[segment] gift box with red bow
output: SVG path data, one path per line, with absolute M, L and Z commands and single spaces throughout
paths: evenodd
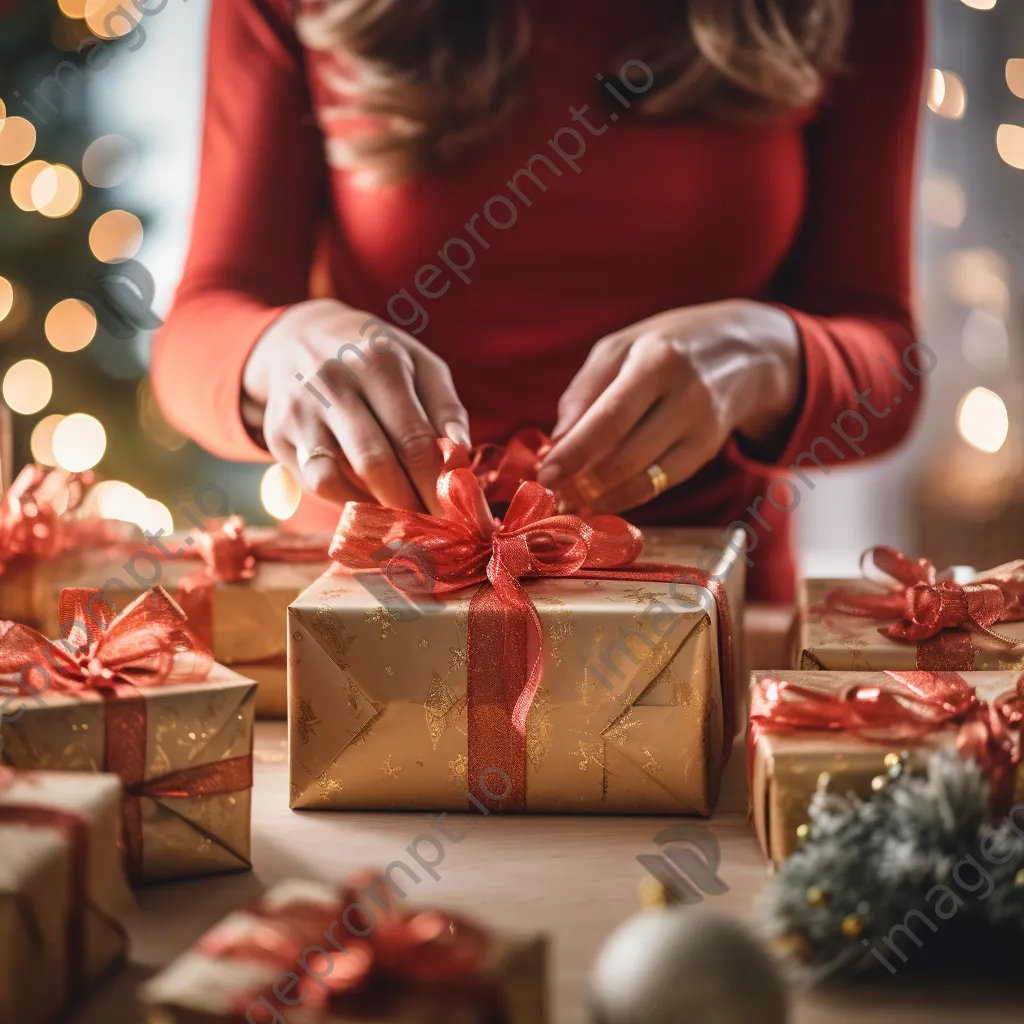
M 733 649 L 742 650 L 743 531 L 639 530 L 617 517 L 558 514 L 553 494 L 528 477 L 530 459 L 514 446 L 502 457 L 476 455 L 443 441 L 445 464 L 437 488 L 445 518 L 357 503 L 346 506 L 330 552 L 336 565 L 293 603 L 290 611 L 289 656 L 291 806 L 298 808 L 479 809 L 580 812 L 711 813 L 745 693 L 736 691 Z
M 279 884 L 255 906 L 230 914 L 168 968 L 140 988 L 140 1000 L 150 1019 L 175 1024 L 244 1024 L 248 1021 L 300 1024 L 369 1024 L 544 1024 L 548 1020 L 546 1002 L 546 942 L 541 938 L 512 938 L 490 934 L 467 919 L 438 910 L 412 910 L 398 905 L 405 894 L 384 876 L 363 871 L 341 890 L 318 883 L 294 881 Z
M 1016 561 L 979 574 L 962 567 L 939 573 L 928 559 L 913 560 L 893 549 L 878 546 L 865 554 L 868 575 L 859 580 L 813 579 L 802 581 L 798 616 L 795 667 L 811 670 L 852 670 L 869 671 L 913 669 L 943 671 L 1000 670 L 1024 666 L 1024 561 Z
M 152 586 L 163 586 L 186 612 L 192 631 L 211 649 L 218 663 L 230 666 L 257 683 L 256 717 L 285 718 L 287 707 L 286 634 L 288 605 L 328 567 L 329 538 L 283 534 L 272 529 L 248 528 L 240 517 L 208 522 L 188 534 L 175 534 L 159 539 L 159 544 L 142 542 L 132 552 L 55 576 L 48 589 L 53 598 L 43 604 L 42 629 L 54 636 L 59 628 L 56 616 L 56 595 L 64 588 L 103 587 L 104 599 L 116 610 L 120 610 Z
M 119 919 L 132 909 L 132 898 L 125 880 L 120 849 L 122 788 L 116 776 L 47 772 L 17 772 L 0 767 L 0 1024 L 40 1024 L 50 1021 L 123 960 L 127 940 Z
M 52 641 L 23 624 L 0 622 L 0 762 L 14 768 L 116 773 L 124 784 L 124 847 L 129 877 L 137 883 L 249 868 L 254 682 L 214 663 L 211 654 L 191 632 L 181 610 L 164 590 L 156 587 L 115 617 L 99 591 L 67 590 L 60 597 L 61 638 Z
M 929 753 L 942 746 L 955 746 L 963 757 L 975 759 L 989 780 L 994 813 L 1003 813 L 1024 796 L 1024 769 L 1021 764 L 1021 724 L 1024 719 L 1024 675 L 1018 671 L 968 672 L 889 671 L 885 672 L 794 671 L 752 674 L 748 743 L 751 819 L 765 856 L 776 865 L 798 849 L 807 832 L 808 811 L 814 793 L 820 786 L 865 797 L 886 783 L 886 772 L 904 755 L 913 766 L 923 765 Z

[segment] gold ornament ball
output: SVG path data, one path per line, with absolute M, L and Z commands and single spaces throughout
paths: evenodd
M 885 755 L 884 764 L 887 768 L 891 769 L 897 766 L 901 763 L 900 755 L 894 752 L 890 752 Z
M 802 843 L 808 838 L 810 830 L 809 825 L 805 823 L 800 825 L 796 830 L 796 835 L 799 841 Z
M 1014 883 L 1015 887 L 1024 887 L 1024 869 L 1020 869 L 1016 874 L 1014 879 Z
M 880 792 L 886 788 L 887 782 L 885 776 L 880 775 L 874 777 L 871 782 L 871 787 L 874 792 Z
M 637 887 L 637 892 L 641 908 L 647 910 L 663 909 L 678 902 L 674 894 L 669 891 L 662 883 L 652 876 L 648 875 L 641 880 Z
M 805 961 L 809 952 L 809 946 L 805 937 L 799 933 L 793 932 L 776 938 L 771 941 L 771 951 L 780 958 L 789 957 L 801 962 Z
M 841 928 L 844 935 L 848 938 L 858 938 L 861 934 L 863 930 L 863 922 L 859 915 L 855 914 L 850 914 L 845 917 L 842 923 Z
M 813 886 L 807 889 L 807 901 L 811 906 L 820 907 L 825 906 L 828 901 L 827 896 L 824 890 L 817 886 Z

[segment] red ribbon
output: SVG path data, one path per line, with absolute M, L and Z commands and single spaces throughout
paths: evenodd
M 345 937 L 345 952 L 331 950 L 329 974 L 322 968 L 301 997 L 306 1007 L 334 1016 L 383 1019 L 397 1000 L 414 993 L 428 994 L 438 1006 L 438 1020 L 448 1020 L 454 1000 L 466 1000 L 483 1024 L 503 1024 L 506 1018 L 503 1003 L 493 981 L 482 972 L 489 941 L 487 934 L 467 920 L 431 909 L 411 913 L 398 911 L 388 899 L 387 910 L 359 923 L 366 936 Z M 265 967 L 279 975 L 331 930 L 360 908 L 359 891 L 377 887 L 376 903 L 388 884 L 381 873 L 364 871 L 350 878 L 337 905 L 300 902 L 277 906 L 263 902 L 245 912 L 259 923 L 242 932 L 222 927 L 207 933 L 195 946 L 196 951 L 213 959 L 232 960 Z M 246 1012 L 257 1000 L 274 1001 L 273 986 L 243 994 L 236 1002 L 232 1021 L 247 1021 Z
M 887 673 L 887 684 L 854 682 L 837 691 L 824 691 L 773 678 L 761 679 L 752 694 L 748 739 L 748 768 L 752 779 L 755 750 L 763 735 L 806 731 L 848 733 L 873 744 L 898 745 L 919 743 L 942 728 L 958 726 L 957 749 L 964 758 L 973 757 L 990 780 L 997 807 L 1012 805 L 1015 767 L 1020 759 L 1020 727 L 1024 719 L 1024 673 L 1018 679 L 1014 688 L 991 704 L 979 698 L 975 689 L 959 673 L 915 671 Z
M 970 583 L 961 585 L 947 579 L 940 579 L 933 564 L 926 559 L 912 560 L 897 550 L 885 546 L 869 549 L 862 557 L 862 563 L 870 557 L 876 568 L 894 580 L 880 592 L 837 587 L 826 595 L 822 607 L 825 612 L 880 620 L 895 620 L 878 631 L 893 640 L 917 644 L 916 668 L 923 670 L 948 671 L 970 671 L 974 666 L 975 647 L 972 638 L 978 636 L 1008 649 L 1020 648 L 1020 642 L 1001 635 L 989 628 L 996 623 L 1024 620 L 1024 561 L 1011 562 L 992 570 Z
M 495 769 L 509 778 L 512 789 L 502 797 L 487 800 L 505 810 L 526 808 L 526 722 L 541 680 L 543 633 L 538 613 L 519 581 L 528 577 L 566 577 L 685 583 L 710 589 L 718 607 L 720 660 L 723 674 L 724 749 L 727 757 L 735 728 L 731 634 L 728 605 L 721 581 L 696 568 L 662 564 L 633 564 L 642 551 L 642 532 L 617 516 L 601 515 L 586 519 L 557 513 L 553 494 L 527 475 L 519 478 L 503 520 L 493 517 L 483 489 L 502 494 L 506 484 L 496 477 L 480 480 L 481 461 L 491 460 L 494 472 L 502 473 L 502 461 L 491 453 L 473 460 L 467 448 L 442 438 L 444 466 L 436 488 L 445 518 L 351 501 L 345 507 L 329 553 L 345 572 L 381 572 L 409 595 L 442 595 L 483 583 L 470 600 L 468 635 L 468 677 L 469 777 L 474 780 Z M 522 473 L 527 458 L 516 448 L 503 469 Z M 379 562 L 383 546 L 398 548 L 386 563 Z M 425 550 L 433 565 L 424 567 L 419 556 Z
M 191 550 L 183 547 L 178 556 L 201 558 L 206 564 L 180 581 L 175 596 L 188 617 L 192 630 L 209 648 L 214 645 L 214 592 L 217 584 L 240 582 L 254 578 L 258 562 L 329 563 L 328 544 L 321 538 L 296 535 L 278 534 L 265 540 L 254 541 L 246 536 L 244 519 L 236 516 L 211 525 L 209 529 L 198 536 L 198 545 Z
M 193 767 L 147 781 L 147 704 L 140 690 L 159 686 L 204 680 L 213 666 L 213 657 L 189 629 L 183 613 L 161 586 L 145 592 L 116 617 L 100 590 L 68 588 L 61 593 L 58 610 L 63 639 L 53 642 L 24 624 L 0 622 L 0 673 L 21 673 L 23 689 L 31 689 L 28 669 L 33 665 L 51 678 L 47 690 L 104 701 L 105 729 L 103 770 L 119 774 L 125 787 L 124 830 L 128 877 L 141 881 L 143 864 L 142 798 L 225 794 L 252 788 L 252 757 L 243 757 Z

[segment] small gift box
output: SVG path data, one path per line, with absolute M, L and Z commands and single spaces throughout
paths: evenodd
M 980 574 L 961 568 L 939 574 L 927 559 L 912 560 L 894 549 L 879 547 L 867 553 L 876 568 L 892 581 L 816 579 L 804 580 L 801 586 L 795 664 L 799 669 L 835 671 L 852 670 L 868 671 L 917 669 L 940 671 L 998 670 L 1024 666 L 1024 561 L 1012 562 Z
M 189 630 L 181 611 L 161 588 L 155 588 L 114 618 L 99 591 L 65 591 L 60 598 L 64 640 L 52 641 L 20 624 L 0 623 L 0 676 L 6 696 L 0 721 L 0 760 L 15 768 L 117 773 L 125 784 L 124 839 L 129 876 L 138 883 L 249 868 L 254 683 L 215 663 Z
M 149 1019 L 175 1024 L 241 1024 L 254 1021 L 296 1024 L 385 1024 L 546 1024 L 546 942 L 541 938 L 516 939 L 489 934 L 465 919 L 436 910 L 409 911 L 396 907 L 396 886 L 384 876 L 357 875 L 343 891 L 317 883 L 293 881 L 279 884 L 254 907 L 232 913 L 168 968 L 140 988 L 140 1000 Z
M 752 674 L 748 748 L 751 818 L 764 854 L 775 865 L 797 850 L 807 834 L 808 808 L 819 785 L 865 797 L 886 782 L 886 773 L 905 754 L 913 766 L 924 762 L 929 751 L 954 744 L 964 757 L 974 757 L 989 775 L 995 807 L 1005 807 L 1024 796 L 1024 774 L 1020 761 L 1020 728 L 1024 715 L 1024 676 L 1019 672 L 973 672 L 961 673 L 912 671 L 840 672 L 797 671 Z
M 492 516 L 466 450 L 448 445 L 438 490 L 446 519 L 353 503 L 346 506 L 331 553 L 339 564 L 296 600 L 290 611 L 289 662 L 291 806 L 298 808 L 481 809 L 578 812 L 711 813 L 745 693 L 738 694 L 732 668 L 733 646 L 742 651 L 743 531 L 639 531 L 618 518 L 557 515 L 552 493 L 529 479 L 519 484 L 501 521 Z M 641 550 L 656 562 L 636 562 Z
M 125 880 L 120 847 L 122 791 L 120 781 L 113 775 L 87 775 L 53 772 L 17 772 L 0 768 L 0 1024 L 41 1024 L 54 1018 L 100 978 L 123 960 L 127 938 L 117 919 L 133 907 Z
M 192 632 L 212 650 L 217 662 L 231 667 L 259 683 L 256 701 L 257 717 L 286 717 L 286 624 L 288 605 L 327 568 L 329 539 L 285 534 L 269 529 L 248 529 L 238 516 L 207 525 L 189 534 L 176 534 L 139 545 L 136 551 L 60 578 L 52 592 L 54 596 L 63 588 L 102 587 L 104 599 L 117 612 L 154 585 L 165 588 L 186 613 Z M 60 628 L 55 616 L 56 601 L 50 600 L 42 623 L 43 631 L 55 636 Z

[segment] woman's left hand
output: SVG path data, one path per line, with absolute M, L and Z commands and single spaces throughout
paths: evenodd
M 554 490 L 569 510 L 585 504 L 592 512 L 621 513 L 650 501 L 662 491 L 687 480 L 718 453 L 734 432 L 756 445 L 777 446 L 781 429 L 792 419 L 802 390 L 802 349 L 795 322 L 778 308 L 747 300 L 731 300 L 671 310 L 599 340 L 560 401 L 553 445 L 538 474 L 539 481 Z

